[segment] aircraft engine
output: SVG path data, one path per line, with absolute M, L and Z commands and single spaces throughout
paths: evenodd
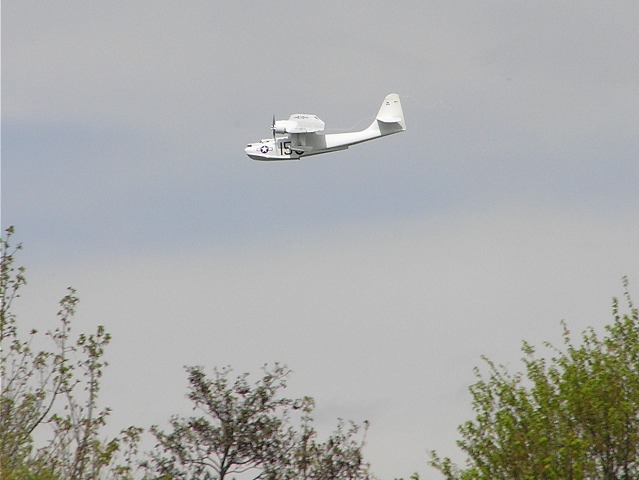
M 275 133 L 279 134 L 283 134 L 287 133 L 287 121 L 275 121 L 274 124 L 273 129 Z

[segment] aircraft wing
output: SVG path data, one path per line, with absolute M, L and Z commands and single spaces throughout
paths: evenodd
M 323 131 L 325 127 L 325 123 L 315 115 L 307 114 L 292 114 L 286 122 L 286 133 L 314 133 Z

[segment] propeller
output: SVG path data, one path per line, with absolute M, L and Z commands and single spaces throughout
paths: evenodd
M 275 115 L 273 115 L 272 124 L 271 128 L 272 130 L 273 140 L 275 143 L 276 139 L 276 135 L 275 126 L 276 121 L 275 119 Z

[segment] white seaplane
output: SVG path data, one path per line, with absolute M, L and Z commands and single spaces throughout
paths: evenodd
M 298 160 L 303 157 L 347 149 L 350 146 L 384 136 L 405 131 L 406 127 L 400 99 L 397 94 L 389 94 L 385 98 L 375 119 L 369 127 L 361 131 L 342 133 L 324 134 L 325 123 L 314 114 L 291 114 L 289 119 L 276 121 L 273 116 L 272 130 L 273 138 L 263 139 L 258 143 L 253 143 L 246 145 L 245 152 L 251 159 L 263 161 L 290 160 Z M 281 133 L 286 136 L 276 136 Z

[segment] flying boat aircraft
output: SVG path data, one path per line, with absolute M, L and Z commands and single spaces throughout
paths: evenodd
M 288 120 L 272 120 L 272 138 L 263 139 L 259 142 L 248 144 L 244 151 L 251 159 L 263 161 L 290 160 L 298 160 L 302 157 L 348 149 L 350 146 L 384 136 L 405 131 L 406 127 L 400 99 L 397 94 L 389 94 L 385 98 L 373 123 L 367 128 L 360 131 L 329 134 L 324 133 L 325 123 L 314 114 L 291 114 Z

